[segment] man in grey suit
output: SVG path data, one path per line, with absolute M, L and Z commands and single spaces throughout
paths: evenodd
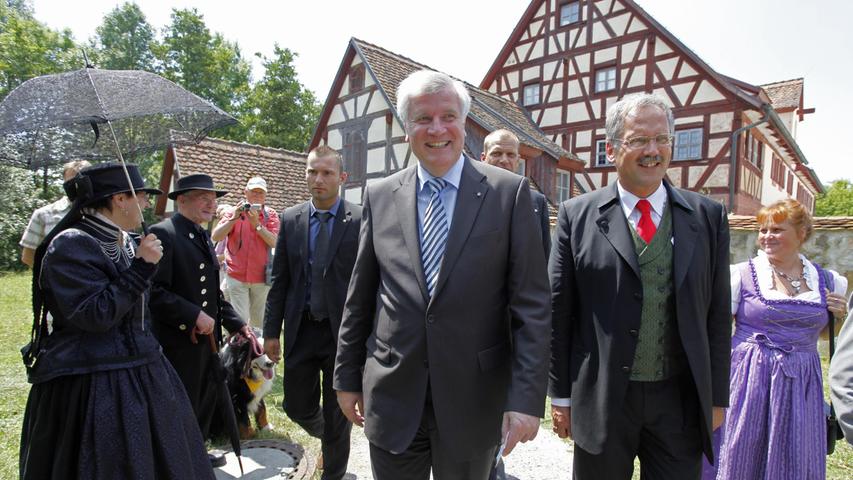
M 829 380 L 833 405 L 840 425 L 847 441 L 853 445 L 853 311 L 853 293 L 847 301 L 847 317 L 839 333 L 836 343 L 836 349 L 830 365 Z
M 471 101 L 464 85 L 439 72 L 417 71 L 405 79 L 397 89 L 397 107 L 417 164 L 368 186 L 363 199 L 364 213 L 358 253 L 340 331 L 334 383 L 342 409 L 350 420 L 366 429 L 374 475 L 378 480 L 427 479 L 431 470 L 435 479 L 487 479 L 502 441 L 506 441 L 505 455 L 519 442 L 534 438 L 544 406 L 550 326 L 547 277 L 526 179 L 464 156 L 465 121 Z
M 701 195 L 674 187 L 663 180 L 672 156 L 674 122 L 671 110 L 660 98 L 645 93 L 616 101 L 606 113 L 607 156 L 617 166 L 618 182 L 561 204 L 549 265 L 552 288 L 553 333 L 550 393 L 555 433 L 574 438 L 574 479 L 631 479 L 635 456 L 639 458 L 644 479 L 699 479 L 702 451 L 712 460 L 711 433 L 722 421 L 723 408 L 728 406 L 731 328 L 729 270 L 729 231 L 724 206 Z
M 281 358 L 280 335 L 284 324 L 284 342 L 283 408 L 289 417 L 314 437 L 321 439 L 323 480 L 339 480 L 345 476 L 349 456 L 351 426 L 338 406 L 332 386 L 332 372 L 334 365 L 337 340 L 346 293 L 356 255 L 362 208 L 339 198 L 340 185 L 347 179 L 339 153 L 326 146 L 319 146 L 308 154 L 306 168 L 306 180 L 311 196 L 310 201 L 289 208 L 282 214 L 273 265 L 273 282 L 268 296 L 264 321 L 264 350 L 276 362 Z
M 518 137 L 510 131 L 505 129 L 499 129 L 490 133 L 484 140 L 483 151 L 480 159 L 491 165 L 499 167 L 514 173 L 518 173 L 520 143 Z M 531 199 L 535 216 L 541 228 L 541 239 L 546 259 L 550 252 L 551 239 L 549 211 L 545 194 L 531 189 Z

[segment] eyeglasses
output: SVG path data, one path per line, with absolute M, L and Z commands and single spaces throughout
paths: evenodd
M 667 147 L 672 146 L 674 139 L 673 135 L 661 134 L 653 137 L 645 136 L 637 136 L 617 141 L 631 149 L 636 149 L 645 148 L 650 142 L 654 141 L 657 146 L 662 147 Z

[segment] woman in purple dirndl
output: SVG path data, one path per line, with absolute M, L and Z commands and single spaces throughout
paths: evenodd
M 757 216 L 759 227 L 758 244 L 762 251 L 754 258 L 731 267 L 732 309 L 735 319 L 735 330 L 732 341 L 730 405 L 722 428 L 717 433 L 720 443 L 717 458 L 716 478 L 729 480 L 766 479 L 825 479 L 826 439 L 821 368 L 817 345 L 819 335 L 827 326 L 827 308 L 843 318 L 846 307 L 844 294 L 847 286 L 846 279 L 829 270 L 835 287 L 829 292 L 823 269 L 800 254 L 799 249 L 813 230 L 810 215 L 797 201 L 788 199 L 761 209 Z M 706 467 L 705 478 L 713 478 L 713 469 Z

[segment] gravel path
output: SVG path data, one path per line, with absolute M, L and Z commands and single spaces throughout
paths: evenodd
M 519 444 L 509 456 L 504 458 L 507 480 L 563 480 L 571 478 L 572 444 L 564 442 L 550 431 L 540 427 L 539 432 L 534 440 L 530 442 Z M 344 480 L 372 480 L 369 458 L 368 443 L 361 428 L 353 427 L 351 439 L 351 451 L 347 474 Z

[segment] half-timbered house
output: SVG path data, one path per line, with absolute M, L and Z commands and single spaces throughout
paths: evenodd
M 632 0 L 532 0 L 479 86 L 525 107 L 533 119 L 551 140 L 588 162 L 583 172 L 557 171 L 556 181 L 572 185 L 579 192 L 592 191 L 616 180 L 615 167 L 606 159 L 604 121 L 607 108 L 618 99 L 635 92 L 655 92 L 671 105 L 676 118 L 674 157 L 666 176 L 675 185 L 704 193 L 728 205 L 731 212 L 751 215 L 762 205 L 790 195 L 813 209 L 815 196 L 824 189 L 795 140 L 798 122 L 814 110 L 803 108 L 803 79 L 756 86 L 717 73 Z
M 410 147 L 406 141 L 402 121 L 396 109 L 396 89 L 401 81 L 415 71 L 430 68 L 413 60 L 360 40 L 353 38 L 349 43 L 327 98 L 309 148 L 324 144 L 341 151 L 349 177 L 343 188 L 343 195 L 347 200 L 360 203 L 364 188 L 369 183 L 411 165 L 414 160 Z M 465 151 L 474 158 L 479 159 L 484 137 L 492 131 L 501 128 L 510 129 L 520 138 L 520 173 L 528 176 L 534 185 L 554 202 L 559 196 L 559 186 L 555 180 L 558 169 L 573 172 L 580 172 L 584 164 L 568 151 L 550 140 L 537 126 L 519 105 L 502 97 L 466 84 L 472 98 L 471 110 L 466 121 Z

